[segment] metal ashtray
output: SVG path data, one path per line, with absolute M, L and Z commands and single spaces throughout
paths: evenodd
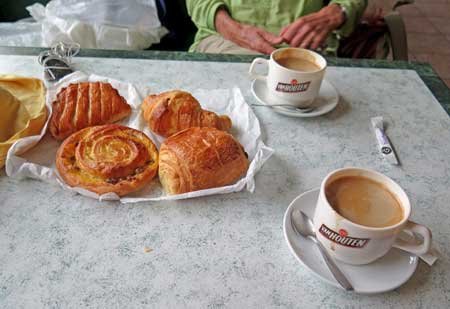
M 44 76 L 45 80 L 52 82 L 60 80 L 63 77 L 73 72 L 71 65 L 71 58 L 75 56 L 79 53 L 80 47 L 78 43 L 70 43 L 59 42 L 51 47 L 51 49 L 44 51 L 39 54 L 38 60 L 40 64 L 44 66 Z

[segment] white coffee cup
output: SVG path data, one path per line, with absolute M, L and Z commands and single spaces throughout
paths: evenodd
M 334 171 L 328 174 L 322 182 L 315 212 L 314 219 L 314 225 L 317 238 L 334 258 L 346 263 L 356 265 L 367 264 L 372 262 L 383 256 L 393 247 L 407 251 L 417 255 L 422 255 L 429 251 L 431 243 L 431 231 L 425 226 L 409 221 L 411 210 L 411 206 L 408 198 L 405 192 L 398 184 L 388 177 L 375 171 L 359 168 L 342 168 Z M 335 180 L 346 176 L 356 176 L 368 178 L 383 185 L 388 190 L 395 195 L 403 211 L 403 219 L 399 222 L 391 226 L 383 227 L 370 227 L 361 225 L 350 221 L 339 214 L 330 204 L 327 199 L 325 192 L 326 186 Z M 419 234 L 424 238 L 420 243 L 415 242 L 410 243 L 402 240 L 398 237 L 401 231 Z
M 258 79 L 264 81 L 268 88 L 270 96 L 277 104 L 288 104 L 299 107 L 306 107 L 310 106 L 318 95 L 327 65 L 326 60 L 318 53 L 305 49 L 288 47 L 275 50 L 271 54 L 269 60 L 262 58 L 255 58 L 252 63 L 249 69 L 249 73 L 254 79 Z M 287 57 L 290 57 L 302 59 L 313 63 L 318 66 L 318 70 L 310 71 L 302 71 L 290 69 L 279 64 L 277 60 Z M 254 73 L 254 68 L 256 64 L 268 64 L 268 72 L 267 76 Z

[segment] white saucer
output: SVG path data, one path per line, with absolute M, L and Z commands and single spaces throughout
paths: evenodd
M 303 112 L 294 110 L 287 107 L 278 106 L 273 108 L 274 111 L 280 114 L 293 117 L 316 117 L 329 112 L 335 108 L 339 101 L 339 96 L 337 91 L 333 85 L 325 79 L 322 82 L 318 97 L 313 101 L 314 110 L 310 112 Z M 252 82 L 251 87 L 252 93 L 259 102 L 264 105 L 281 104 L 286 104 L 282 99 L 275 101 L 269 96 L 269 93 L 265 82 L 257 79 Z
M 416 269 L 418 264 L 418 257 L 405 251 L 393 248 L 386 255 L 374 262 L 369 264 L 360 266 L 350 265 L 337 261 L 336 263 L 352 284 L 356 293 L 370 294 L 386 292 L 394 289 L 402 285 L 412 276 Z M 290 204 L 285 213 L 283 225 L 285 238 L 291 251 L 300 263 L 313 272 L 317 277 L 326 282 L 337 287 L 342 288 L 333 276 L 327 267 L 314 243 L 310 240 L 296 234 L 293 230 L 290 221 L 291 212 L 296 209 L 300 209 L 313 219 L 313 217 L 319 192 L 319 189 L 314 189 L 300 195 Z

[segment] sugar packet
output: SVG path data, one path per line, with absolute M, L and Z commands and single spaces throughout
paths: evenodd
M 379 147 L 380 151 L 383 156 L 390 164 L 395 165 L 399 165 L 396 155 L 392 146 L 384 130 L 383 121 L 383 117 L 379 116 L 371 118 L 371 123 L 374 130 Z

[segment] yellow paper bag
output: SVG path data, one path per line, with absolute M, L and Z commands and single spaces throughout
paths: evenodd
M 10 75 L 0 75 L 0 168 L 4 167 L 7 152 L 14 142 L 21 138 L 28 136 L 37 135 L 40 133 L 47 119 L 47 110 L 45 104 L 45 86 L 41 80 L 34 78 L 29 78 Z

